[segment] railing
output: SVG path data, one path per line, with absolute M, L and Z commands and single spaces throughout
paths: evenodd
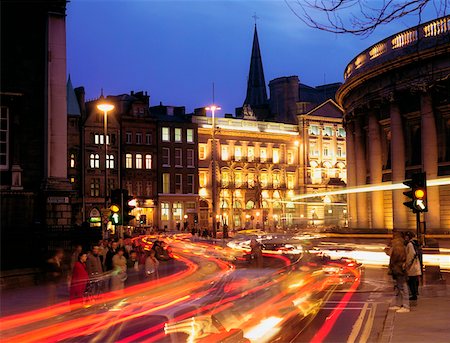
M 450 16 L 445 16 L 410 29 L 401 32 L 389 37 L 365 50 L 351 61 L 347 66 L 344 73 L 344 79 L 346 80 L 363 67 L 369 66 L 373 63 L 375 64 L 378 58 L 383 57 L 387 57 L 400 49 L 408 47 L 420 40 L 429 39 L 435 37 L 441 36 L 446 34 L 450 34 Z

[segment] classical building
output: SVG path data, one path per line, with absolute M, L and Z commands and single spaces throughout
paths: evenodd
M 71 188 L 67 178 L 67 164 L 62 162 L 67 160 L 66 76 L 66 59 L 65 22 L 66 0 L 32 2 L 19 0 L 2 2 L 1 7 L 1 99 L 0 124 L 1 240 L 1 260 L 2 268 L 11 268 L 29 266 L 39 263 L 38 259 L 30 260 L 30 256 L 41 256 L 41 252 L 47 250 L 52 232 L 65 232 L 71 228 L 72 209 L 70 204 Z M 27 251 L 29 254 L 17 254 L 18 251 Z
M 450 174 L 450 17 L 446 16 L 398 33 L 366 49 L 349 63 L 344 73 L 345 81 L 335 97 L 345 112 L 344 118 L 347 134 L 348 186 L 353 186 L 401 183 L 415 172 L 426 172 L 428 187 L 428 212 L 422 216 L 421 221 L 425 221 L 428 230 L 448 229 L 450 225 L 450 186 L 447 181 Z M 403 204 L 407 199 L 401 190 L 381 190 L 368 193 L 351 194 L 348 198 L 350 227 L 361 228 L 415 229 L 416 225 L 415 215 Z

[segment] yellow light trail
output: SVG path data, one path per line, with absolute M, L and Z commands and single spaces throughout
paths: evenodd
M 376 191 L 389 190 L 408 189 L 408 187 L 402 183 L 385 182 L 380 184 L 366 185 L 354 187 L 346 188 L 338 190 L 325 192 L 314 193 L 306 194 L 302 194 L 297 196 L 293 196 L 292 199 L 295 200 L 332 195 L 348 194 L 357 193 L 371 192 Z M 450 185 L 450 177 L 446 178 L 440 178 L 431 180 L 427 180 L 427 187 L 431 187 L 445 185 Z

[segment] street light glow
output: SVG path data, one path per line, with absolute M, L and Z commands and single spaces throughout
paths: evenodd
M 97 106 L 98 109 L 104 112 L 108 112 L 114 109 L 116 107 L 112 104 L 107 103 L 101 102 L 103 103 L 99 103 Z

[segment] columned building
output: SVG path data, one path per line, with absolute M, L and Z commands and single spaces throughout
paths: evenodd
M 415 172 L 426 172 L 428 185 L 427 190 L 428 211 L 421 219 L 429 231 L 450 228 L 450 185 L 444 181 L 450 174 L 450 18 L 447 16 L 398 33 L 368 48 L 351 61 L 344 72 L 345 82 L 338 91 L 336 98 L 345 111 L 344 118 L 347 134 L 348 186 L 401 183 Z M 403 204 L 407 199 L 403 194 L 403 190 L 381 190 L 368 193 L 358 193 L 349 196 L 349 227 L 362 228 L 414 229 L 416 225 L 415 215 Z

